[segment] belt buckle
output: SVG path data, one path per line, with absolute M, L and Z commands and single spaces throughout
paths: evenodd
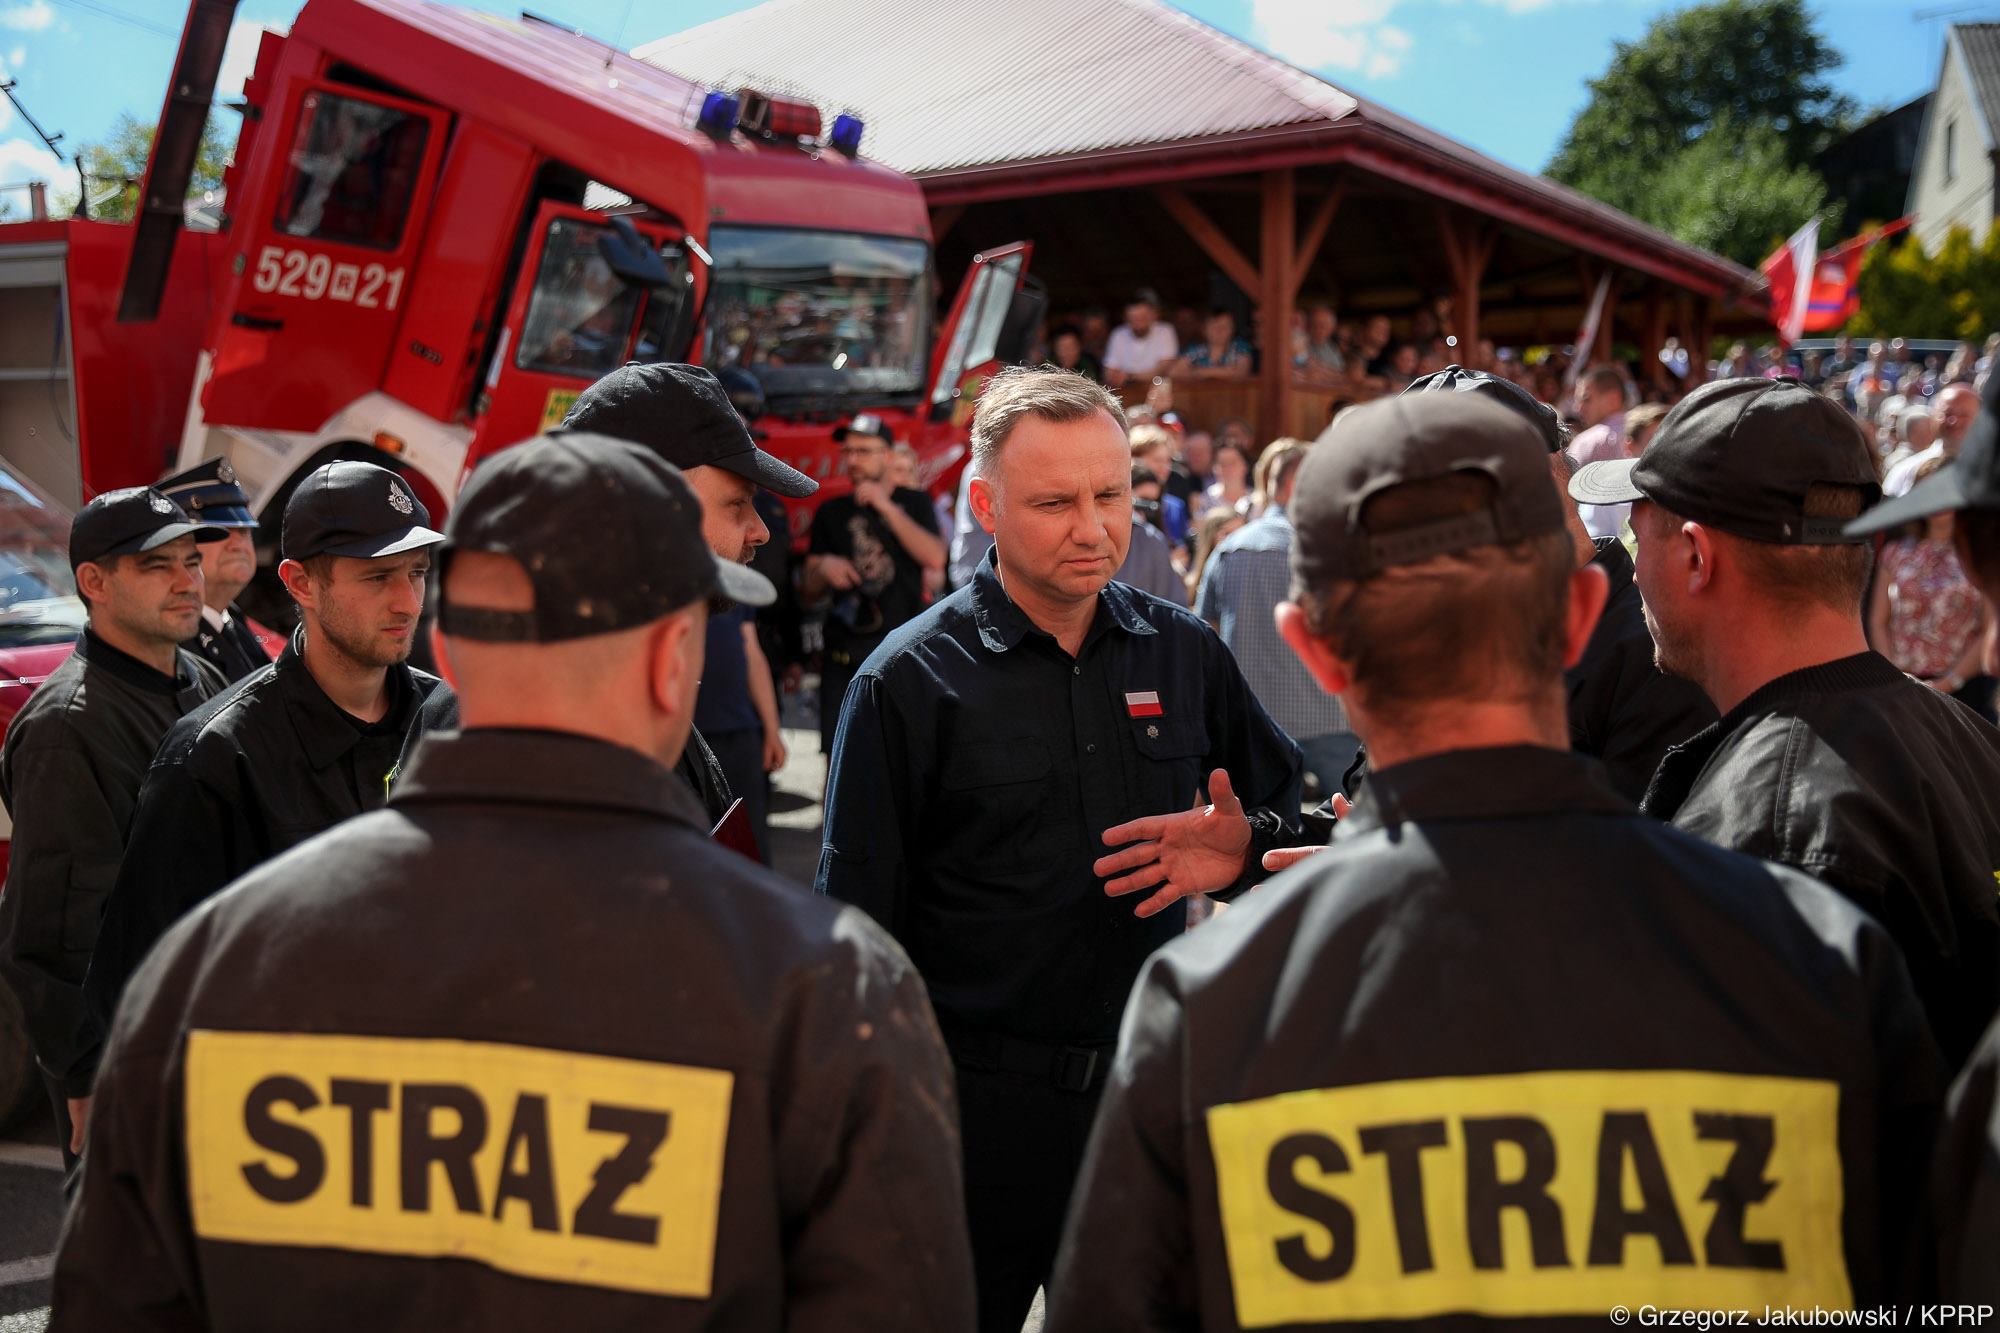
M 1074 1093 L 1087 1093 L 1093 1084 L 1100 1054 L 1098 1049 L 1067 1046 L 1057 1052 L 1052 1073 L 1052 1081 L 1058 1090 Z

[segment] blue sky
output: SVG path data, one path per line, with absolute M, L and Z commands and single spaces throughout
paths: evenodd
M 1617 40 L 1636 40 L 1654 18 L 1682 6 L 1650 0 L 1180 0 L 1181 7 L 1213 25 L 1520 168 L 1539 171 L 1587 96 L 1586 81 L 1604 71 Z M 185 11 L 178 0 L 0 0 L 0 71 L 18 81 L 17 96 L 46 130 L 65 134 L 64 147 L 102 137 L 121 111 L 149 122 L 158 115 Z M 1822 31 L 1846 58 L 1836 83 L 1865 106 L 1895 106 L 1925 91 L 1935 77 L 1946 22 L 2000 18 L 2000 2 L 1916 4 L 1823 0 L 1813 7 Z M 474 7 L 512 14 L 525 7 L 627 47 L 745 8 L 756 0 L 462 0 Z M 55 161 L 11 108 L 0 99 L 0 184 L 36 178 L 73 180 L 73 170 Z M 233 96 L 249 71 L 258 26 L 285 27 L 301 8 L 300 0 L 241 0 L 222 92 Z

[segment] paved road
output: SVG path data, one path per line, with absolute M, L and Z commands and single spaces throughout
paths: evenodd
M 63 1213 L 60 1156 L 54 1146 L 53 1113 L 45 1111 L 0 1137 L 0 1333 L 40 1333 L 46 1323 L 50 1273 Z M 818 861 L 821 836 L 821 800 L 826 767 L 810 717 L 786 718 L 806 725 L 785 731 L 790 759 L 774 783 L 771 844 L 775 869 L 809 886 Z

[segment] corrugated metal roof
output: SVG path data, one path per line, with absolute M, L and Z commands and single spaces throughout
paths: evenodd
M 747 85 L 789 88 L 831 112 L 850 109 L 868 122 L 865 154 L 909 174 L 1072 155 L 1110 148 L 1209 138 L 1274 127 L 1331 123 L 1353 114 L 1357 100 L 1335 87 L 1154 0 L 1008 0 L 998 5 L 939 4 L 934 0 L 773 0 L 762 5 L 638 47 L 633 54 L 692 81 L 726 89 Z
M 1984 142 L 1990 148 L 2000 144 L 2000 87 L 2000 24 L 1992 23 L 1954 24 L 1949 31 L 1962 56 L 1969 88 L 1981 116 Z
M 828 114 L 852 110 L 869 123 L 862 150 L 870 158 L 918 177 L 1006 174 L 1072 159 L 1083 173 L 1104 153 L 1171 151 L 1170 145 L 1222 145 L 1271 133 L 1353 132 L 1380 139 L 1399 153 L 1416 153 L 1460 178 L 1613 237 L 1725 289 L 1746 289 L 1762 281 L 1748 269 L 1666 235 L 1595 199 L 1494 160 L 1449 137 L 1365 101 L 1156 0 L 1006 0 L 1001 5 L 939 4 L 934 0 L 770 0 L 762 5 L 637 47 L 633 54 L 693 82 L 731 90 L 746 84 L 806 97 Z

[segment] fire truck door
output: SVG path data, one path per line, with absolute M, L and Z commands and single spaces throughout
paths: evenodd
M 932 420 L 969 416 L 981 371 L 995 359 L 1004 326 L 1016 294 L 1025 278 L 1032 243 L 1017 242 L 975 255 L 966 278 L 938 335 L 926 401 Z
M 502 443 L 518 441 L 558 424 L 582 389 L 629 360 L 653 361 L 686 359 L 697 288 L 680 241 L 680 229 L 651 221 L 633 223 L 636 234 L 660 257 L 659 283 L 645 287 L 619 278 L 602 251 L 613 230 L 604 213 L 549 200 L 540 206 L 501 336 L 488 370 L 482 439 Z
M 208 421 L 287 431 L 314 431 L 336 412 L 381 384 L 421 245 L 448 126 L 446 114 L 422 105 L 340 85 L 309 83 L 299 93 L 267 185 L 252 196 L 239 216 L 246 236 L 202 406 Z

